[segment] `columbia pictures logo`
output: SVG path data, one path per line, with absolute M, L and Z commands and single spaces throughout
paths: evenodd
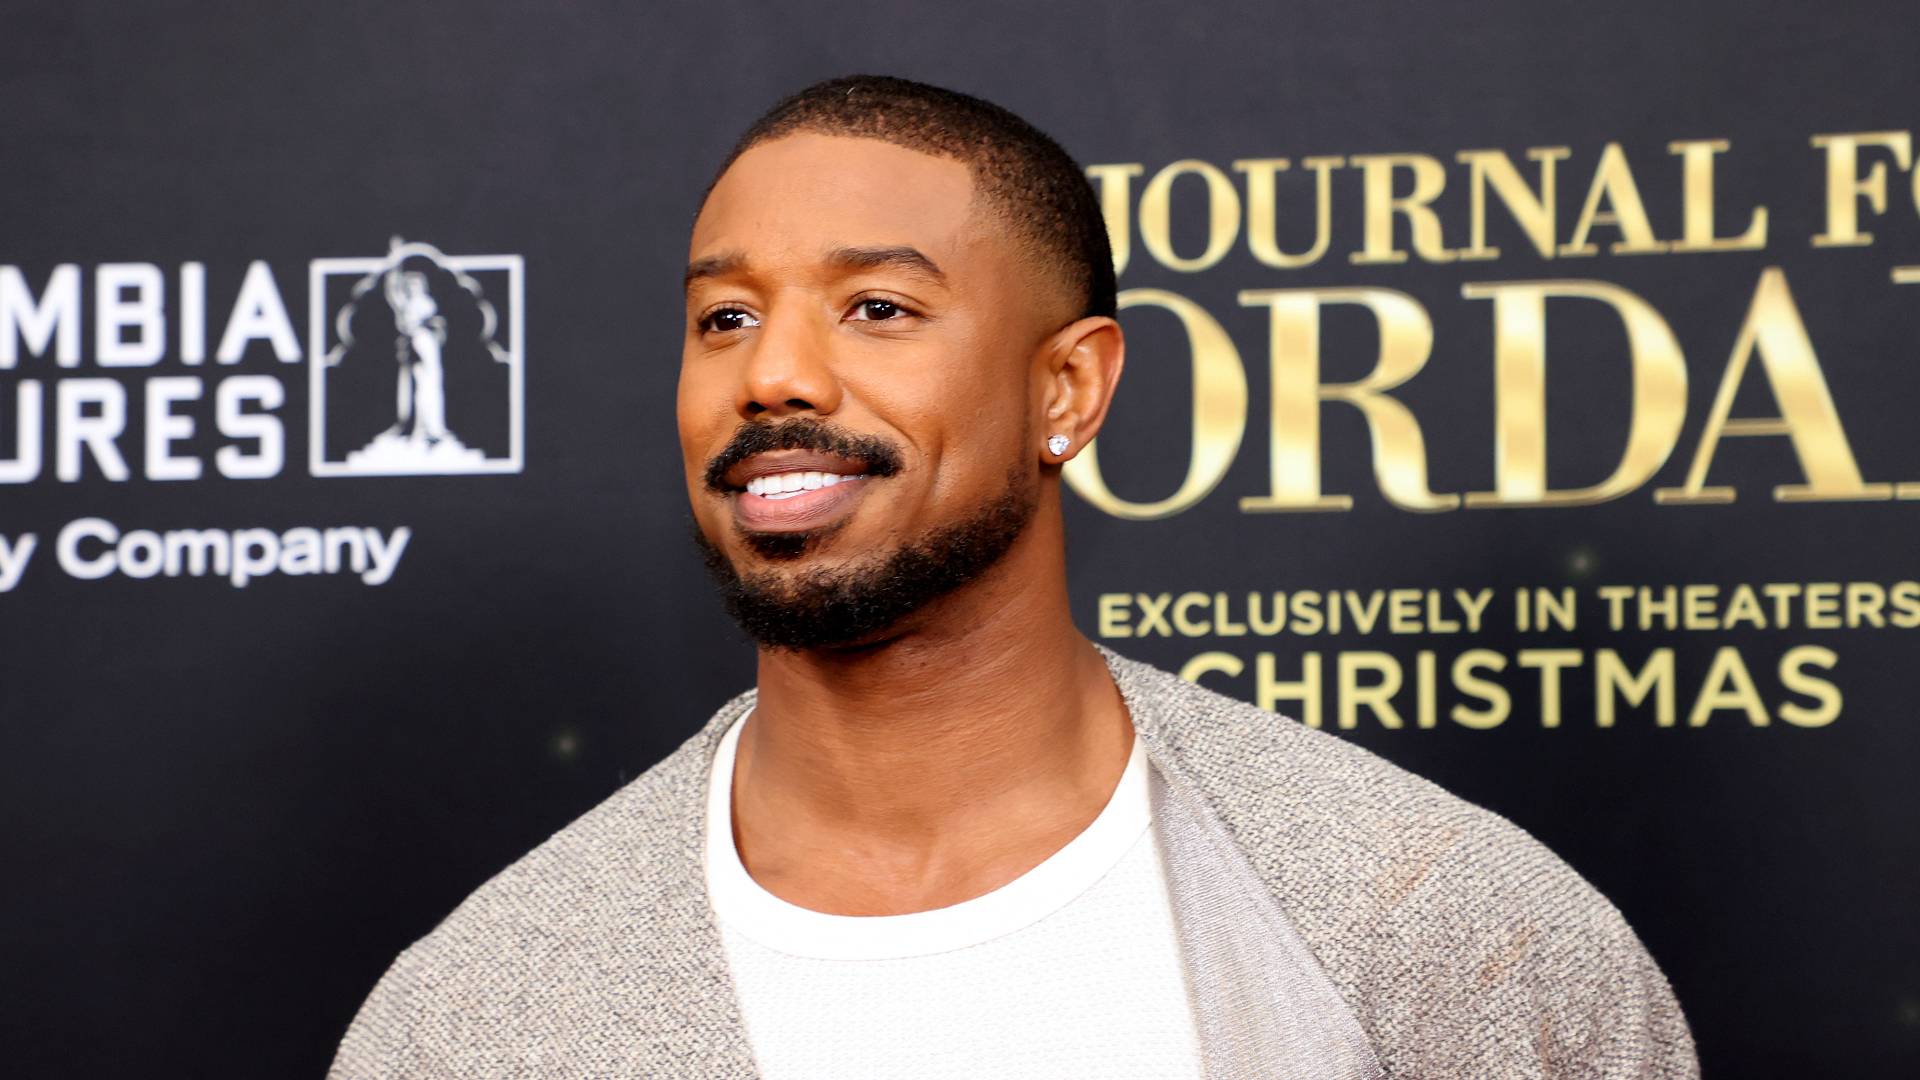
M 309 367 L 311 410 L 308 469 L 316 477 L 519 473 L 524 460 L 523 258 L 518 255 L 446 255 L 431 245 L 394 238 L 385 257 L 317 259 L 310 264 Z

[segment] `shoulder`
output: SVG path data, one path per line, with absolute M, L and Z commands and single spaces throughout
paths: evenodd
M 1391 1076 L 1696 1076 L 1691 1038 L 1664 977 L 1620 912 L 1560 858 L 1518 826 L 1344 739 L 1116 656 L 1109 659 L 1124 694 L 1144 705 L 1168 762 L 1228 831 L 1361 1020 Z
M 705 1026 L 721 1032 L 727 1025 L 699 1015 L 701 997 L 669 993 L 671 978 L 703 979 L 702 935 L 715 934 L 705 912 L 700 851 L 705 784 L 712 742 L 751 700 L 751 693 L 736 698 L 672 754 L 480 886 L 427 935 L 400 954 L 365 1001 L 343 1038 L 330 1078 L 507 1074 L 574 1063 L 540 1059 L 543 1045 L 557 1050 L 605 1039 L 605 1062 L 625 1061 L 613 1048 L 647 1042 L 650 1032 L 678 1030 L 678 1039 L 698 1041 Z

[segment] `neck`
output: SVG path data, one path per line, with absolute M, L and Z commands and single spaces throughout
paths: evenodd
M 1102 657 L 1073 625 L 1066 590 L 1060 518 L 1056 502 L 1036 517 L 1006 556 L 980 578 L 915 615 L 910 626 L 881 643 L 846 651 L 761 652 L 757 704 L 740 740 L 735 772 L 734 835 L 750 875 L 781 898 L 820 910 L 867 914 L 920 910 L 977 896 L 1026 872 L 1086 826 L 1110 798 L 1131 745 L 1132 729 Z

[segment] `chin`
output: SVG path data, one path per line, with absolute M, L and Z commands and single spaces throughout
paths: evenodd
M 847 518 L 813 530 L 749 533 L 736 527 L 728 546 L 741 553 L 738 559 L 718 548 L 697 527 L 694 535 L 730 613 L 760 646 L 781 651 L 855 647 L 888 639 L 917 610 L 978 578 L 1008 551 L 1034 513 L 1037 502 L 1030 491 L 1012 482 L 1000 497 L 982 503 L 965 519 L 929 530 L 905 543 L 891 530 L 881 532 L 888 544 L 861 543 L 856 535 L 842 532 L 828 547 L 829 537 Z

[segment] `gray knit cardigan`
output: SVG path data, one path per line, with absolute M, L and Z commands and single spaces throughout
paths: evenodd
M 1152 767 L 1155 838 L 1163 852 L 1206 1076 L 1303 1080 L 1698 1077 L 1693 1041 L 1666 980 L 1617 909 L 1523 830 L 1344 740 L 1217 694 L 1102 648 Z M 329 1077 L 334 1079 L 478 1077 L 753 1077 L 757 1075 L 703 881 L 704 790 L 718 738 L 755 700 L 751 691 L 730 701 L 684 746 L 484 885 L 393 963 L 345 1034 Z

